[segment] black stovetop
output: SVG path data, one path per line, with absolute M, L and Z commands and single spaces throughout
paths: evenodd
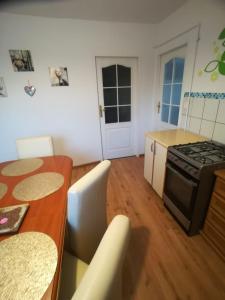
M 210 165 L 212 164 L 225 162 L 225 145 L 212 141 L 204 141 L 206 142 L 189 143 L 189 144 L 173 146 L 173 148 L 175 148 L 177 152 L 182 154 L 183 157 L 188 160 L 190 159 L 195 161 L 199 163 L 201 165 Z

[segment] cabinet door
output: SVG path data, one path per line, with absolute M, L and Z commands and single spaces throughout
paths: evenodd
M 154 140 L 149 137 L 146 137 L 145 142 L 145 152 L 144 169 L 144 176 L 147 181 L 151 184 L 152 184 L 153 167 L 154 155 L 153 151 L 154 149 Z
M 154 161 L 153 177 L 152 184 L 153 188 L 158 194 L 162 199 L 163 193 L 164 184 L 165 174 L 167 153 L 167 149 L 159 144 L 155 142 Z

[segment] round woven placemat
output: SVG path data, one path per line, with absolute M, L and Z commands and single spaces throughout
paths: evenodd
M 0 183 L 0 199 L 2 199 L 6 193 L 8 189 L 7 185 L 3 183 Z
M 13 191 L 13 195 L 17 200 L 26 201 L 38 200 L 50 194 L 51 194 L 57 190 L 63 185 L 64 181 L 64 176 L 58 173 L 54 172 L 44 172 L 26 178 L 16 185 Z
M 33 158 L 31 159 L 27 159 L 19 160 L 15 162 L 9 164 L 2 169 L 1 174 L 7 176 L 18 176 L 26 174 L 36 170 L 42 166 L 43 164 L 43 160 L 39 158 Z
M 53 240 L 46 234 L 38 232 L 28 232 L 24 233 L 21 233 L 0 242 L 0 284 L 1 290 L 0 295 L 0 299 L 27 300 L 40 300 L 50 284 L 53 278 L 56 269 L 58 256 L 57 252 L 57 248 Z

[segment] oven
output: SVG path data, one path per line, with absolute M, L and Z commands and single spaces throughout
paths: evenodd
M 225 146 L 214 142 L 207 142 L 201 142 L 182 145 L 177 145 L 168 147 L 166 166 L 166 170 L 163 196 L 164 204 L 171 213 L 186 231 L 188 235 L 195 235 L 200 231 L 204 223 L 212 191 L 215 178 L 214 172 L 218 169 L 225 168 Z
M 198 186 L 198 182 L 194 180 L 194 179 L 184 172 L 183 172 L 171 163 L 167 163 L 166 166 L 166 170 L 165 187 L 164 191 L 165 195 L 169 198 L 186 217 L 186 218 L 190 219 L 193 211 L 194 203 L 196 197 Z
M 199 184 L 199 180 L 197 176 L 193 176 L 197 174 L 197 170 L 182 160 L 169 153 L 167 158 L 165 179 L 163 199 L 165 205 L 184 228 L 187 232 L 189 230 L 190 226 L 196 199 L 198 191 Z

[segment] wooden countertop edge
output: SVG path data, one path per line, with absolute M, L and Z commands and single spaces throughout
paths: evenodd
M 169 148 L 167 147 L 175 145 L 179 144 L 183 144 L 200 141 L 204 141 L 208 140 L 207 138 L 189 131 L 182 129 L 171 129 L 171 130 L 151 131 L 145 133 L 145 137 L 149 137 L 148 136 L 155 140 L 155 141 L 166 148 Z M 168 137 L 168 135 L 173 135 L 174 133 L 174 137 Z M 161 137 L 165 134 L 165 138 Z M 159 137 L 156 135 L 158 135 L 162 135 Z M 168 140 L 171 140 L 171 142 L 168 142 Z M 183 136 L 183 137 L 181 136 L 182 134 Z M 187 141 L 184 140 L 187 139 Z M 166 141 L 166 142 L 164 141 L 165 139 Z
M 216 170 L 214 174 L 218 177 L 224 180 L 225 180 L 225 169 L 218 169 L 220 170 Z

